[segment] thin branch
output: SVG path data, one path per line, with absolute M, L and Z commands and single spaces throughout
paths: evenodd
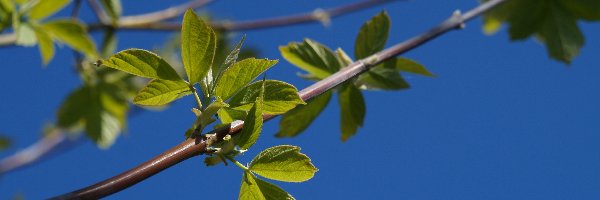
M 181 15 L 190 9 L 201 7 L 207 4 L 212 2 L 214 0 L 195 0 L 184 4 L 168 8 L 163 10 L 158 11 L 145 14 L 130 16 L 125 16 L 120 18 L 117 24 L 118 27 L 133 27 L 151 23 L 159 22 L 177 17 Z
M 54 199 L 95 199 L 104 197 L 127 188 L 178 163 L 206 152 L 207 140 L 218 141 L 228 134 L 233 136 L 239 133 L 243 126 L 243 122 L 237 120 L 229 127 L 214 130 L 210 133 L 216 133 L 208 138 L 201 138 L 189 139 L 154 158 L 128 171 L 98 183 L 76 191 L 52 198 Z M 440 24 L 430 30 L 419 35 L 352 64 L 340 71 L 300 91 L 299 93 L 302 99 L 306 101 L 313 98 L 354 77 L 370 69 L 369 68 L 389 59 L 413 49 L 442 34 L 451 30 L 464 27 L 464 22 L 469 20 L 504 2 L 505 0 L 490 0 L 469 11 L 463 15 L 456 11 L 452 16 Z M 274 118 L 276 115 L 263 115 L 264 121 Z
M 28 147 L 10 156 L 0 160 L 0 174 L 5 174 L 14 170 L 27 166 L 52 152 L 56 147 L 69 142 L 67 139 L 65 134 L 60 130 L 55 130 L 47 135 L 40 140 Z
M 91 8 L 99 21 L 100 21 L 101 24 L 110 24 L 110 20 L 103 8 L 98 4 L 97 0 L 88 0 L 88 3 Z

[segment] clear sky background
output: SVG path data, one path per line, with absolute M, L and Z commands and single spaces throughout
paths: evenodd
M 299 199 L 600 199 L 600 78 L 600 28 L 599 24 L 579 23 L 587 39 L 585 46 L 570 67 L 549 59 L 543 46 L 533 40 L 515 43 L 510 42 L 504 30 L 493 36 L 485 36 L 481 30 L 481 19 L 467 23 L 467 29 L 449 33 L 405 55 L 422 63 L 438 76 L 433 79 L 405 73 L 413 88 L 398 92 L 366 92 L 367 112 L 363 128 L 347 142 L 340 142 L 339 111 L 336 98 L 304 134 L 292 139 L 279 139 L 272 137 L 278 128 L 278 119 L 267 123 L 258 143 L 240 159 L 244 164 L 264 148 L 280 144 L 299 145 L 320 170 L 313 179 L 305 183 L 276 183 Z M 33 166 L 0 177 L 0 199 L 10 199 L 16 194 L 22 194 L 28 199 L 42 199 L 83 187 L 125 171 L 181 142 L 185 131 L 193 119 L 189 110 L 193 103 L 193 98 L 184 98 L 162 112 L 147 112 L 130 119 L 127 133 L 118 139 L 112 148 L 102 151 L 87 139 L 70 149 Z M 0 48 L 0 133 L 11 136 L 15 145 L 10 150 L 0 153 L 3 157 L 38 140 L 44 123 L 54 121 L 56 109 L 66 94 L 81 83 L 73 70 L 72 51 L 62 48 L 47 68 L 42 67 L 37 48 Z M 260 57 L 280 59 L 280 63 L 268 71 L 268 77 L 290 82 L 301 88 L 311 84 L 295 76 L 299 70 L 281 58 L 276 47 L 308 37 L 334 48 L 341 47 L 351 54 L 356 34 L 361 24 L 383 9 L 387 10 L 393 22 L 388 46 L 402 41 L 431 27 L 447 17 L 456 9 L 466 10 L 477 5 L 475 0 L 450 1 L 432 0 L 396 2 L 333 19 L 331 27 L 324 27 L 318 23 L 244 32 L 247 36 L 246 45 L 260 49 Z M 106 199 L 235 199 L 238 195 L 242 171 L 234 166 L 205 168 L 202 158 L 197 156 Z M 205 7 L 216 17 L 237 20 L 250 20 L 310 11 L 318 7 L 327 8 L 355 1 L 288 1 L 240 1 L 222 0 Z M 165 32 L 120 32 L 119 50 L 130 48 L 152 49 L 163 43 L 171 33 Z M 154 11 L 183 1 L 124 1 L 124 15 Z M 81 13 L 84 19 L 95 20 L 85 6 Z M 100 35 L 94 34 L 97 42 Z

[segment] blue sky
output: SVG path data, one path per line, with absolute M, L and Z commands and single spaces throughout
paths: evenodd
M 597 117 L 600 112 L 600 83 L 599 75 L 600 27 L 596 24 L 580 23 L 587 42 L 579 55 L 569 67 L 549 59 L 543 46 L 533 40 L 511 43 L 504 31 L 492 36 L 485 36 L 480 29 L 481 21 L 477 19 L 467 24 L 467 29 L 449 33 L 404 55 L 427 66 L 438 77 L 429 78 L 405 74 L 413 88 L 398 92 L 366 92 L 367 118 L 356 136 L 343 143 L 339 140 L 339 110 L 335 100 L 305 133 L 294 139 L 279 139 L 272 137 L 278 127 L 277 119 L 267 123 L 258 143 L 239 160 L 247 162 L 262 149 L 279 144 L 297 145 L 312 158 L 319 171 L 313 179 L 305 183 L 277 183 L 298 199 L 600 199 L 600 124 Z M 162 112 L 147 112 L 130 119 L 127 132 L 109 150 L 99 150 L 89 140 L 33 166 L 0 177 L 0 199 L 10 199 L 16 194 L 22 194 L 28 199 L 46 198 L 86 186 L 124 171 L 181 142 L 183 133 L 192 121 L 189 109 L 193 102 L 192 98 L 184 98 Z M 38 140 L 44 124 L 53 121 L 57 107 L 68 92 L 79 85 L 78 77 L 72 71 L 72 52 L 63 47 L 48 67 L 43 68 L 36 48 L 0 48 L 0 57 L 3 77 L 0 81 L 0 133 L 12 136 L 15 147 L 0 154 L 3 157 Z M 361 24 L 383 9 L 387 10 L 393 22 L 388 46 L 420 33 L 444 19 L 456 9 L 466 10 L 477 5 L 477 1 L 434 1 L 398 2 L 365 10 L 335 19 L 330 27 L 314 24 L 241 32 L 247 34 L 246 45 L 260 49 L 260 57 L 280 59 L 280 63 L 268 72 L 269 77 L 284 80 L 302 88 L 311 84 L 295 76 L 299 70 L 282 59 L 276 47 L 308 37 L 334 48 L 340 47 L 352 53 L 355 36 Z M 202 158 L 192 158 L 107 199 L 235 199 L 238 194 L 242 171 L 235 166 L 205 168 Z M 249 20 L 309 11 L 319 7 L 326 8 L 354 1 L 311 1 L 218 1 L 205 8 L 217 17 L 235 20 Z M 118 49 L 135 48 L 152 49 L 166 40 L 170 32 L 121 32 Z M 140 6 L 138 1 L 124 1 L 125 15 L 152 11 L 164 7 L 163 1 L 151 0 Z M 82 12 L 84 19 L 94 20 L 86 7 Z M 172 1 L 166 5 L 175 5 L 183 1 Z

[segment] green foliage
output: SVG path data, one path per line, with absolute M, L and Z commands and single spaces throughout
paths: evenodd
M 275 180 L 289 182 L 303 182 L 311 179 L 318 170 L 311 162 L 310 158 L 304 154 L 300 153 L 300 148 L 295 146 L 285 145 L 280 145 L 263 150 L 262 152 L 253 159 L 249 165 L 249 169 L 253 172 L 263 177 Z
M 340 106 L 341 126 L 342 133 L 341 138 L 342 141 L 345 141 L 355 134 L 358 128 L 362 126 L 364 119 L 366 111 L 364 99 L 361 92 L 358 88 L 350 84 L 346 84 L 341 86 L 338 91 L 339 91 L 338 100 Z
M 260 94 L 256 99 L 252 107 L 249 111 L 244 121 L 244 127 L 240 133 L 236 140 L 236 144 L 242 149 L 247 149 L 255 143 L 259 136 L 262 129 L 263 119 L 262 114 L 264 87 L 264 80 L 263 82 L 263 86 L 261 90 Z
M 245 86 L 258 77 L 262 73 L 277 63 L 277 60 L 259 59 L 249 58 L 235 63 L 228 68 L 224 70 L 221 76 L 217 80 L 215 87 L 215 95 L 224 99 L 229 99 L 233 95 L 239 91 Z
M 41 25 L 41 30 L 48 32 L 53 39 L 63 43 L 76 50 L 85 54 L 89 58 L 94 58 L 98 57 L 96 50 L 96 45 L 88 34 L 86 28 L 84 24 L 75 20 L 69 19 L 58 19 L 56 20 L 49 21 Z
M 360 90 L 397 90 L 409 88 L 409 84 L 405 81 L 400 72 L 408 72 L 431 77 L 435 76 L 423 66 L 411 60 L 404 58 L 394 58 L 376 66 L 371 66 L 368 71 L 351 80 L 338 89 L 338 98 L 341 110 L 341 123 L 342 140 L 344 141 L 355 134 L 358 128 L 362 126 L 366 108 L 362 94 Z M 313 80 L 321 80 L 354 62 L 340 47 L 334 52 L 325 46 L 309 39 L 305 39 L 304 43 L 290 43 L 286 46 L 280 47 L 281 54 L 286 60 L 301 69 L 305 70 L 308 74 L 301 77 Z M 355 58 L 360 59 L 366 59 L 373 54 L 383 50 L 390 30 L 390 19 L 385 11 L 375 16 L 361 27 L 355 42 Z M 326 106 L 332 94 L 326 94 L 311 104 L 302 106 L 284 114 L 280 123 L 280 130 L 275 136 L 282 137 L 293 137 L 305 130 L 308 126 Z
M 47 65 L 54 56 L 55 52 L 54 44 L 50 35 L 40 28 L 36 27 L 34 27 L 35 34 L 38 41 L 39 50 L 42 57 L 42 64 Z
M 297 135 L 307 128 L 318 115 L 324 110 L 331 98 L 333 92 L 326 92 L 322 94 L 309 101 L 308 101 L 306 105 L 301 105 L 291 110 L 283 115 L 280 124 L 280 130 L 277 132 L 276 137 L 293 137 Z
M 175 100 L 188 95 L 192 94 L 187 82 L 180 80 L 175 81 L 158 79 L 154 79 L 147 84 L 136 96 L 133 100 L 134 103 L 139 105 L 154 106 L 159 106 L 167 104 Z
M 202 126 L 206 126 L 214 121 L 215 120 L 211 117 L 216 114 L 217 114 L 217 112 L 223 108 L 228 107 L 230 106 L 227 103 L 223 102 L 223 100 L 219 98 L 218 98 L 209 105 L 207 107 L 201 115 L 200 118 L 200 122 Z
M 129 49 L 117 53 L 108 58 L 107 60 L 101 61 L 101 64 L 105 66 L 123 71 L 140 77 L 176 81 L 183 81 L 172 67 L 165 61 L 156 54 L 146 50 L 138 49 Z
M 216 46 L 216 35 L 208 25 L 198 18 L 198 16 L 190 9 L 185 13 L 182 26 L 181 35 L 182 35 L 181 54 L 184 66 L 189 80 L 192 84 L 199 81 L 208 74 L 213 62 Z
M 238 199 L 243 200 L 293 200 L 294 198 L 288 193 L 279 187 L 270 183 L 264 181 L 254 176 L 252 173 L 245 171 L 242 177 L 242 181 L 239 195 Z
M 292 85 L 281 81 L 273 80 L 267 80 L 263 83 L 265 88 L 263 102 L 263 113 L 270 114 L 280 114 L 284 113 L 300 104 L 305 104 L 303 100 L 298 95 L 298 90 Z M 260 94 L 263 82 L 256 82 L 244 88 L 230 99 L 229 103 L 233 109 L 247 111 L 251 108 L 256 99 Z
M 43 19 L 52 15 L 57 12 L 63 8 L 71 2 L 71 0 L 38 0 L 31 8 L 28 13 L 30 19 L 37 20 Z
M 484 15 L 484 31 L 488 33 L 493 33 L 497 31 L 502 23 L 509 23 L 509 29 L 508 30 L 511 40 L 522 40 L 534 36 L 542 42 L 547 48 L 549 54 L 552 58 L 569 64 L 579 53 L 579 49 L 584 45 L 584 37 L 580 29 L 577 24 L 577 20 L 587 20 L 594 21 L 600 19 L 600 2 L 593 0 L 521 0 L 519 1 L 508 1 L 499 7 Z
M 16 34 L 17 32 L 16 44 L 23 46 L 32 46 L 36 44 L 37 40 L 35 32 L 31 24 L 27 23 L 20 23 L 17 25 Z

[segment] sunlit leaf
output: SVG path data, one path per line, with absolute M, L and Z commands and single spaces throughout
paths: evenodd
M 142 77 L 159 79 L 166 80 L 177 81 L 182 80 L 172 67 L 160 57 L 154 53 L 146 50 L 138 49 L 129 49 L 127 50 L 121 51 L 115 54 L 106 60 L 102 61 L 102 65 L 112 68 L 120 70 L 131 74 Z
M 332 94 L 331 92 L 326 92 L 322 94 L 309 101 L 308 101 L 306 105 L 301 105 L 287 112 L 283 115 L 279 125 L 280 129 L 277 133 L 275 137 L 293 137 L 299 134 L 306 129 L 319 114 L 324 110 L 331 98 Z
M 48 32 L 53 38 L 59 41 L 80 52 L 84 53 L 87 57 L 92 58 L 96 58 L 97 56 L 96 48 L 95 44 L 92 39 L 87 33 L 85 25 L 75 20 L 69 19 L 59 19 L 55 20 L 49 21 L 41 25 L 43 30 Z
M 182 80 L 175 81 L 156 79 L 154 79 L 147 84 L 135 97 L 133 100 L 134 104 L 149 106 L 158 106 L 167 104 L 175 100 L 192 93 L 188 84 L 188 83 Z
M 216 82 L 220 77 L 225 69 L 229 68 L 230 66 L 236 62 L 237 62 L 241 48 L 245 39 L 245 34 L 241 39 L 225 58 L 225 59 L 221 65 L 217 68 L 215 72 L 214 71 L 215 76 L 213 80 L 214 81 L 213 86 L 209 92 L 214 93 L 214 86 Z
M 249 58 L 235 63 L 224 71 L 222 75 L 218 80 L 215 87 L 215 95 L 220 97 L 225 100 L 228 99 L 257 77 L 262 73 L 272 66 L 277 63 L 277 60 L 259 59 Z
M 349 84 L 346 84 L 339 88 L 338 99 L 340 107 L 341 123 L 342 136 L 341 137 L 342 141 L 345 141 L 355 134 L 358 128 L 362 126 L 366 111 L 365 103 L 361 91 L 357 88 Z
M 390 27 L 390 21 L 389 17 L 385 11 L 383 11 L 373 17 L 362 26 L 359 32 L 355 42 L 355 59 L 362 59 L 367 57 L 383 49 L 387 41 Z
M 249 112 L 244 121 L 244 126 L 237 139 L 235 140 L 237 145 L 242 149 L 247 149 L 255 143 L 259 136 L 262 129 L 263 122 L 262 111 L 262 106 L 263 102 L 261 97 L 258 97 Z
M 318 170 L 311 162 L 310 158 L 304 154 L 300 153 L 300 147 L 285 145 L 281 145 L 279 146 L 271 147 L 264 150 L 253 159 L 249 165 L 249 169 L 253 172 L 263 177 L 275 180 L 289 182 L 303 182 L 311 179 Z
M 433 74 L 426 68 L 422 65 L 412 60 L 405 58 L 395 58 L 395 68 L 399 70 L 404 72 L 408 72 L 425 76 L 434 77 L 432 76 L 436 76 Z
M 370 90 L 395 90 L 406 89 L 411 86 L 405 81 L 396 68 L 396 60 L 389 60 L 383 64 L 376 66 L 372 68 L 367 72 L 362 74 L 357 78 L 355 82 L 357 86 L 361 89 Z
M 54 56 L 55 52 L 54 45 L 52 40 L 50 36 L 45 32 L 39 28 L 35 27 L 34 28 L 35 33 L 38 41 L 39 50 L 42 57 L 42 64 L 47 65 Z
M 244 172 L 243 176 L 239 195 L 238 199 L 241 200 L 293 200 L 294 198 L 289 194 L 285 191 L 277 186 L 257 178 L 249 172 Z
M 298 43 L 294 42 L 290 43 L 286 46 L 280 46 L 279 49 L 284 59 L 296 66 L 321 79 L 325 78 L 331 74 L 337 72 L 341 67 L 340 62 L 335 54 L 330 49 L 323 45 L 309 39 L 305 39 L 304 43 Z
M 229 105 L 219 98 L 217 98 L 217 99 L 207 106 L 202 114 L 200 118 L 200 123 L 201 121 L 202 126 L 205 126 L 211 123 L 212 123 L 213 119 L 212 116 L 218 113 L 218 111 L 225 107 L 228 107 Z
M 37 44 L 37 38 L 34 30 L 32 26 L 28 23 L 20 23 L 16 31 L 16 43 L 17 45 L 26 46 L 32 46 L 36 44 Z
M 208 73 L 211 68 L 213 61 L 216 48 L 216 37 L 213 31 L 208 25 L 198 18 L 198 17 L 190 8 L 184 15 L 181 33 L 182 37 L 181 44 L 181 54 L 184 67 L 189 80 L 192 84 L 201 80 Z
M 72 1 L 70 0 L 38 0 L 37 4 L 36 4 L 30 8 L 29 13 L 29 17 L 32 19 L 36 20 L 45 18 L 57 12 L 63 8 Z
M 292 85 L 281 81 L 273 80 L 265 80 L 265 90 L 262 109 L 264 114 L 279 114 L 284 113 L 300 104 L 304 104 L 304 102 L 298 95 L 297 89 Z M 260 93 L 262 85 L 262 81 L 258 81 L 251 84 L 244 88 L 230 99 L 229 103 L 232 108 L 240 110 L 249 110 Z
M 224 107 L 226 108 L 221 109 L 217 112 L 222 124 L 227 124 L 232 122 L 236 120 L 241 120 L 245 119 L 247 115 L 247 111 L 237 110 L 230 108 Z

